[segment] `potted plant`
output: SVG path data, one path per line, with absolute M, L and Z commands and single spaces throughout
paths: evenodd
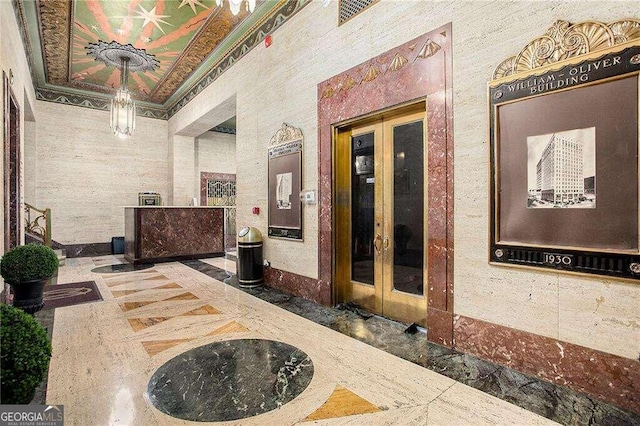
M 2 304 L 0 308 L 0 339 L 2 343 L 0 347 L 1 381 L 2 390 L 0 397 L 0 404 L 28 404 L 33 399 L 36 388 L 41 383 L 48 368 L 52 350 L 51 344 L 43 327 L 31 316 L 21 310 L 14 307 Z
M 5 281 L 11 285 L 14 298 L 14 306 L 32 314 L 40 310 L 44 306 L 43 295 L 44 286 L 57 270 L 59 262 L 55 252 L 49 247 L 37 244 L 29 244 L 15 247 L 5 253 L 0 262 L 0 272 Z

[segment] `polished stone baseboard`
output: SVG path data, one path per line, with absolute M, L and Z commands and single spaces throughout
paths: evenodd
M 454 332 L 457 349 L 538 377 L 544 380 L 560 384 L 624 408 L 640 411 L 640 361 L 622 357 L 559 340 L 459 315 L 455 317 Z
M 112 254 L 112 247 L 111 242 L 106 242 L 104 243 L 64 244 L 61 248 L 66 250 L 66 254 L 67 258 L 88 257 L 100 256 Z

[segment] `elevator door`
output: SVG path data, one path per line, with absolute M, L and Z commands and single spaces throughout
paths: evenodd
M 425 109 L 387 117 L 362 125 L 353 125 L 338 131 L 335 150 L 336 184 L 336 302 L 352 302 L 370 311 L 391 318 L 424 326 L 426 322 L 426 297 L 425 286 L 427 269 L 425 251 L 426 174 L 425 151 Z

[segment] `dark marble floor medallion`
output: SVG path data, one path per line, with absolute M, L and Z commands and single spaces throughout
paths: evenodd
M 171 416 L 190 421 L 215 422 L 243 419 L 274 410 L 294 399 L 309 385 L 314 373 L 313 363 L 309 356 L 299 349 L 281 342 L 257 339 L 241 339 L 218 342 L 192 349 L 168 361 L 155 372 L 148 384 L 148 392 L 151 402 L 161 411 Z
M 131 272 L 143 270 L 151 268 L 156 265 L 152 264 L 145 264 L 135 265 L 128 263 L 124 263 L 122 264 L 116 264 L 103 266 L 92 269 L 91 272 L 98 273 L 116 273 Z

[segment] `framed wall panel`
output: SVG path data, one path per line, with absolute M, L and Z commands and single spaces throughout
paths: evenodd
M 303 140 L 301 130 L 283 123 L 282 127 L 272 138 L 269 145 L 268 160 L 268 236 L 272 237 L 299 240 L 303 240 L 302 227 L 302 203 L 300 199 L 300 193 L 302 189 L 302 156 Z
M 585 22 L 573 25 L 560 20 L 543 36 L 531 42 L 517 56 L 507 59 L 495 70 L 495 80 L 489 83 L 491 180 L 490 263 L 532 267 L 580 273 L 612 276 L 640 280 L 639 186 L 638 181 L 640 61 L 640 21 L 626 20 L 612 23 Z

